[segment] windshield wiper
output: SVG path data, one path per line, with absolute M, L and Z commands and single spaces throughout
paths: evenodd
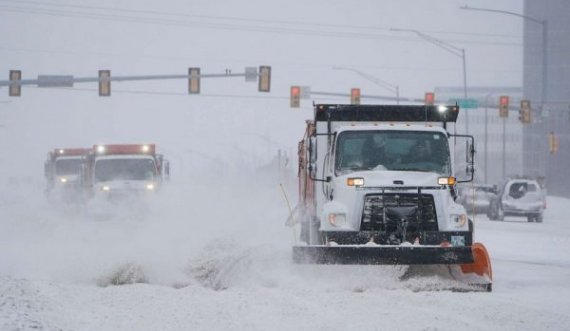
M 400 168 L 402 169 L 397 169 L 398 170 L 405 171 L 409 171 L 426 172 L 433 172 L 433 171 L 425 169 L 413 168 Z M 396 170 L 396 169 L 392 169 L 395 170 Z

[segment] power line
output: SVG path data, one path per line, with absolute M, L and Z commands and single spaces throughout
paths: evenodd
M 221 94 L 213 94 L 203 93 L 192 95 L 191 96 L 187 93 L 177 92 L 151 91 L 145 90 L 129 90 L 113 89 L 112 93 L 124 94 L 145 95 L 168 96 L 181 96 L 189 98 L 200 97 L 226 98 L 241 99 L 284 99 L 288 100 L 290 98 L 287 96 L 254 95 Z M 56 90 L 72 92 L 87 92 L 94 93 L 94 95 L 97 95 L 98 89 L 94 88 L 79 88 L 75 87 L 71 88 L 63 87 L 50 87 L 49 90 Z M 40 90 L 44 90 L 47 88 L 42 88 L 35 86 L 28 86 L 31 88 Z
M 405 41 L 416 41 L 412 39 L 374 33 L 366 33 L 346 31 L 336 31 L 316 30 L 292 28 L 273 26 L 249 25 L 224 23 L 181 20 L 175 20 L 164 18 L 121 15 L 113 14 L 105 14 L 94 12 L 87 12 L 53 9 L 49 9 L 0 5 L 0 7 L 6 11 L 27 14 L 76 18 L 82 18 L 96 20 L 150 24 L 167 26 L 198 27 L 212 29 L 230 30 L 233 31 L 237 30 L 253 32 L 300 35 L 305 36 L 309 35 L 336 38 L 363 39 L 375 39 Z M 522 47 L 522 43 L 464 40 L 454 40 L 453 42 L 473 44 L 501 45 Z M 6 0 L 0 0 L 0 2 L 6 2 Z
M 188 93 L 176 92 L 155 91 L 141 90 L 129 90 L 113 89 L 113 94 L 151 95 L 158 96 L 171 96 L 191 98 L 199 97 L 216 98 L 244 99 L 289 100 L 290 96 L 250 95 L 224 94 L 201 93 L 189 96 Z M 324 99 L 320 96 L 326 97 L 326 99 L 343 100 L 347 100 L 350 95 L 345 93 L 323 92 L 312 92 L 311 99 Z M 69 92 L 87 92 L 96 94 L 99 89 L 91 88 L 79 88 L 75 87 L 71 88 L 67 87 L 50 87 L 49 90 L 57 90 Z M 367 99 L 384 99 L 391 100 L 395 98 L 387 96 L 389 97 L 372 95 L 362 95 L 362 98 Z M 45 88 L 34 86 L 28 86 L 31 88 L 44 90 Z M 411 98 L 400 98 L 403 100 L 414 100 Z
M 60 50 L 39 49 L 13 48 L 4 47 L 0 46 L 0 52 L 17 52 L 38 53 L 59 54 L 75 56 L 84 56 L 89 55 L 127 58 L 150 59 L 163 61 L 164 60 L 173 60 L 187 63 L 189 56 L 146 55 L 138 55 L 98 52 L 83 52 Z M 346 64 L 341 66 L 356 66 L 371 69 L 386 70 L 409 71 L 427 71 L 440 72 L 445 70 L 452 71 L 451 69 L 447 69 L 434 67 L 393 66 L 365 65 Z M 314 67 L 322 67 L 328 69 L 332 66 L 339 66 L 334 64 L 303 62 L 278 61 L 273 63 L 289 66 Z M 497 70 L 493 69 L 481 70 L 481 72 L 487 71 L 492 72 L 503 72 L 507 73 L 520 72 L 523 70 L 521 69 L 510 70 L 502 69 Z M 233 59 L 220 59 L 212 62 L 226 63 L 229 61 L 236 61 Z M 248 64 L 256 60 L 239 60 L 236 62 Z M 208 58 L 209 63 L 213 61 Z M 205 60 L 197 60 L 201 61 Z
M 202 15 L 156 11 L 96 6 L 74 5 L 49 2 L 43 2 L 20 0 L 0 0 L 0 2 L 10 2 L 20 4 L 27 4 L 46 7 L 73 8 L 104 11 L 145 14 L 150 15 L 155 15 L 179 17 L 218 20 L 226 20 L 242 22 L 251 22 L 269 24 L 279 24 L 299 26 L 300 25 L 317 27 L 338 28 L 352 29 L 389 31 L 389 28 L 375 26 L 336 24 L 281 20 L 269 20 L 231 16 L 224 16 Z M 432 31 L 426 30 L 426 32 L 444 34 L 468 35 L 486 37 L 515 38 L 519 39 L 523 36 L 517 35 L 491 34 L 467 32 L 441 31 Z

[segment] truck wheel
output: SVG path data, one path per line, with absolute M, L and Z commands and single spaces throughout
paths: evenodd
M 534 220 L 534 216 L 527 216 L 527 221 L 529 222 L 533 222 Z
M 540 223 L 544 222 L 543 221 L 543 217 L 542 215 L 538 215 L 537 217 L 536 215 L 535 222 Z

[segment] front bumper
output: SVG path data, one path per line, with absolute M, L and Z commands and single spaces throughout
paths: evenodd
M 382 246 L 352 245 L 330 246 L 318 245 L 316 246 L 293 246 L 293 260 L 295 263 L 312 264 L 333 264 L 380 265 L 384 264 L 393 265 L 423 265 L 446 264 L 468 264 L 474 262 L 471 246 L 455 247 L 425 246 Z
M 507 205 L 503 204 L 503 210 L 505 215 L 508 216 L 521 216 L 534 215 L 538 215 L 542 214 L 543 211 L 542 206 L 525 206 Z
M 369 242 L 372 242 L 381 245 L 391 245 L 395 243 L 390 241 L 390 233 L 383 231 L 360 231 L 356 232 L 348 231 L 322 231 L 321 233 L 325 241 L 334 242 L 340 245 L 363 245 Z M 452 246 L 472 246 L 472 231 L 421 231 L 417 237 L 419 245 L 427 245 L 438 246 L 445 242 L 452 244 Z

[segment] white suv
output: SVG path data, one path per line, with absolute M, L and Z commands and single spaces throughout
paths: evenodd
M 507 180 L 501 188 L 496 198 L 491 202 L 491 206 L 488 212 L 489 219 L 494 220 L 504 220 L 504 216 L 517 216 L 526 217 L 529 222 L 543 222 L 543 212 L 546 206 L 545 193 L 537 181 L 532 179 L 517 178 Z

